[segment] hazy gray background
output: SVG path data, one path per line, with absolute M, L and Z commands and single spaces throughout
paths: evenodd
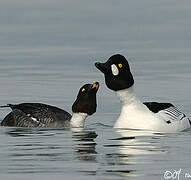
M 187 0 L 167 0 L 153 1 L 149 0 L 137 1 L 139 0 L 131 1 L 126 0 L 118 1 L 113 0 L 107 1 L 91 1 L 85 0 L 79 1 L 69 0 L 62 1 L 57 0 L 53 1 L 45 0 L 24 1 L 16 0 L 12 1 L 8 0 L 1 0 L 0 14 L 1 36 L 1 48 L 2 58 L 10 58 L 16 55 L 20 55 L 20 59 L 32 54 L 37 56 L 42 55 L 46 57 L 58 55 L 68 56 L 75 55 L 87 55 L 98 56 L 117 52 L 134 53 L 165 53 L 174 51 L 188 53 L 191 45 L 190 38 L 191 25 L 189 21 L 191 16 L 191 2 Z

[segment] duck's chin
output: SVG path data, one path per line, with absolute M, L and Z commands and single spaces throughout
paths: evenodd
M 105 77 L 105 83 L 108 88 L 114 91 L 117 91 L 127 89 L 132 87 L 133 85 L 134 87 L 134 80 L 132 79 L 131 81 L 127 81 L 116 77 L 111 78 Z

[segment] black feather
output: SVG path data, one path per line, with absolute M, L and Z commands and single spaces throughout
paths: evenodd
M 145 102 L 142 104 L 146 105 L 149 110 L 155 113 L 157 113 L 162 110 L 164 110 L 170 107 L 174 107 L 174 105 L 170 103 L 165 103 L 151 102 Z

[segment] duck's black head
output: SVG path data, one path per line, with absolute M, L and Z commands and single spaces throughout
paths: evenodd
M 80 89 L 75 102 L 73 104 L 72 109 L 73 113 L 88 113 L 86 114 L 91 115 L 96 112 L 97 103 L 96 100 L 96 94 L 99 88 L 99 83 L 97 82 L 92 83 L 94 84 L 86 84 L 80 88 Z
M 134 83 L 134 80 L 130 70 L 129 64 L 125 57 L 119 54 L 117 54 L 112 56 L 104 63 L 96 62 L 95 65 L 102 73 L 104 73 L 105 78 L 105 82 L 108 88 L 112 90 L 116 91 L 124 89 L 131 87 Z

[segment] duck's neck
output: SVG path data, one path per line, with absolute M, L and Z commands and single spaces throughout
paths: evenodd
M 122 105 L 128 105 L 134 102 L 138 101 L 138 100 L 135 95 L 134 92 L 134 86 L 131 87 L 126 89 L 125 89 L 117 91 L 116 90 L 116 94 L 120 101 Z
M 114 126 L 116 128 L 125 128 L 142 129 L 143 127 L 144 126 L 143 119 L 151 118 L 148 115 L 148 109 L 143 104 L 135 95 L 133 91 L 133 87 L 130 87 L 130 88 L 122 90 L 117 91 L 116 93 L 118 98 L 120 99 L 122 106 L 120 115 L 116 122 Z M 143 126 L 142 125 L 143 123 Z
M 73 112 L 72 117 L 70 121 L 70 122 L 71 127 L 79 128 L 77 127 L 82 128 L 83 128 L 85 123 L 85 120 L 87 117 L 88 116 L 87 113 L 74 113 Z

